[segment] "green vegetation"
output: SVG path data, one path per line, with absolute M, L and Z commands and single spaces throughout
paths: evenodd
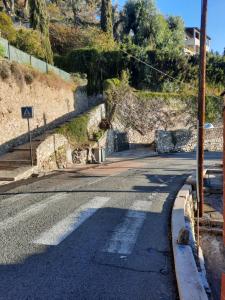
M 178 16 L 163 16 L 157 8 L 155 0 L 126 0 L 123 10 L 119 10 L 117 6 L 112 4 L 112 0 L 80 0 L 74 1 L 54 0 L 46 3 L 45 0 L 28 0 L 29 7 L 20 7 L 19 0 L 15 0 L 15 12 L 10 11 L 10 0 L 4 0 L 5 11 L 10 15 L 14 15 L 17 20 L 27 22 L 28 10 L 32 29 L 16 29 L 10 17 L 4 12 L 0 12 L 0 29 L 3 37 L 7 38 L 16 47 L 42 59 L 52 62 L 52 50 L 54 55 L 54 63 L 69 72 L 78 73 L 87 77 L 88 81 L 87 91 L 89 95 L 105 93 L 117 103 L 123 94 L 123 90 L 133 93 L 140 101 L 147 100 L 151 97 L 160 101 L 170 101 L 171 97 L 184 99 L 188 98 L 194 113 L 196 113 L 199 56 L 192 57 L 184 55 L 185 29 L 183 20 Z M 207 57 L 207 95 L 219 95 L 225 86 L 225 55 L 220 55 L 216 53 L 209 53 Z M 221 107 L 220 101 L 213 97 L 208 97 L 206 110 L 207 114 L 207 120 L 215 120 L 219 118 Z M 121 80 L 124 72 L 128 72 L 129 84 Z M 111 92 L 106 88 L 107 84 L 111 87 Z
M 53 63 L 53 55 L 49 38 L 49 20 L 46 3 L 45 0 L 30 0 L 30 21 L 31 25 L 34 30 L 38 30 L 42 34 L 43 44 L 45 51 L 45 58 L 47 62 L 52 63 Z
M 57 129 L 57 133 L 64 134 L 62 135 L 66 136 L 71 143 L 72 144 L 78 146 L 84 146 L 89 144 L 89 141 L 87 131 L 87 126 L 89 118 L 89 117 L 88 113 L 75 118 L 70 122 L 68 124 L 64 124 L 61 128 Z
M 38 58 L 45 60 L 46 56 L 46 53 L 44 48 L 43 47 L 43 39 L 39 31 L 35 30 L 33 30 L 22 28 L 24 29 L 19 29 L 17 32 L 16 39 L 14 43 L 15 46 L 21 50 L 30 54 Z
M 5 51 L 4 47 L 0 45 L 0 57 L 4 57 L 5 53 Z
M 101 9 L 101 28 L 103 31 L 108 33 L 111 34 L 113 33 L 112 14 L 112 7 L 111 0 L 102 0 Z
M 10 42 L 13 43 L 15 41 L 16 37 L 16 31 L 13 24 L 12 20 L 6 13 L 2 12 L 0 12 L 0 28 L 1 36 L 6 39 Z

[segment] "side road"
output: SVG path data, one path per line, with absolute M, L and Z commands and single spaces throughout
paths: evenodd
M 1 274 L 0 291 L 0 299 L 137 299 L 178 299 L 176 281 L 174 272 L 170 237 L 170 218 L 173 202 L 177 192 L 182 185 L 185 179 L 195 167 L 194 154 L 178 154 L 159 157 L 148 157 L 117 162 L 91 169 L 58 173 L 52 176 L 39 178 L 26 181 L 8 189 L 0 192 L 0 232 L 1 236 L 0 251 L 0 270 Z M 209 153 L 209 164 L 219 162 L 220 156 Z

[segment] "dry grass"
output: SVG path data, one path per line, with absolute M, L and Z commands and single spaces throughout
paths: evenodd
M 29 66 L 20 64 L 3 59 L 4 60 L 0 60 L 0 78 L 5 81 L 9 80 L 10 78 L 14 77 L 15 80 L 20 89 L 22 90 L 25 85 L 31 85 L 35 83 L 35 82 L 39 82 L 48 87 L 58 90 L 60 89 L 75 90 L 75 86 L 74 82 L 67 82 L 54 73 L 47 73 L 49 74 L 42 73 L 36 70 Z

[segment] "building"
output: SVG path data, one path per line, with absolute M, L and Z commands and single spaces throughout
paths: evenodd
M 185 49 L 184 49 L 186 54 L 195 55 L 199 53 L 200 53 L 200 29 L 196 27 L 187 27 L 185 30 Z M 206 45 L 206 49 L 208 53 L 210 50 L 211 37 L 207 36 Z

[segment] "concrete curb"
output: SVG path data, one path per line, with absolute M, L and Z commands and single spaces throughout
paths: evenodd
M 208 300 L 208 297 L 206 293 L 199 273 L 196 264 L 191 247 L 188 245 L 182 245 L 177 242 L 181 230 L 185 228 L 185 207 L 187 199 L 189 198 L 192 192 L 192 186 L 189 184 L 185 184 L 178 193 L 174 203 L 172 214 L 172 243 L 174 258 L 176 276 L 180 300 Z

